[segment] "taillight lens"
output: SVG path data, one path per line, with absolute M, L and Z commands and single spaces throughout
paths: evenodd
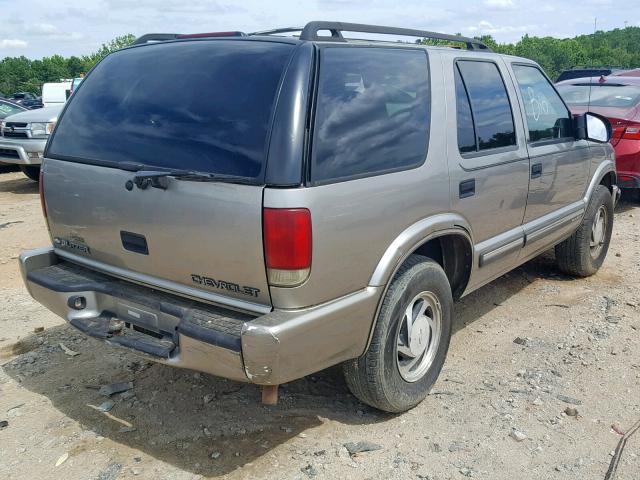
M 632 140 L 640 140 L 640 123 L 631 123 L 626 126 L 624 133 L 622 137 L 623 139 Z
M 40 200 L 43 214 L 48 229 L 49 229 L 48 216 L 47 208 L 44 193 L 44 180 L 43 169 L 41 165 L 39 176 L 39 182 L 38 184 Z
M 312 227 L 310 210 L 302 208 L 283 209 L 264 208 L 263 213 L 263 229 L 265 256 L 268 278 L 271 286 L 291 287 L 299 285 L 306 280 L 310 272 L 312 255 Z

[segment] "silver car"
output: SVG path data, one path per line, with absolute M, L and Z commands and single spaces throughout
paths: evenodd
M 147 35 L 130 47 L 107 56 L 87 77 L 69 101 L 46 148 L 43 169 L 43 206 L 53 245 L 21 254 L 20 263 L 30 295 L 81 331 L 108 344 L 131 349 L 156 361 L 263 386 L 263 401 L 274 403 L 278 385 L 341 363 L 350 389 L 361 401 L 385 411 L 398 412 L 412 408 L 426 396 L 443 366 L 451 335 L 453 302 L 555 245 L 559 269 L 578 278 L 594 274 L 603 263 L 609 244 L 617 195 L 614 153 L 608 142 L 612 129 L 604 118 L 587 113 L 574 119 L 541 68 L 531 60 L 495 54 L 478 40 L 417 30 L 312 21 L 295 37 L 285 37 L 288 28 L 253 34 Z M 346 39 L 346 31 L 434 38 L 463 48 Z
M 38 181 L 45 148 L 48 138 L 52 132 L 62 107 L 56 106 L 43 108 L 16 113 L 6 117 L 0 123 L 0 163 L 17 164 L 25 175 L 33 180 Z

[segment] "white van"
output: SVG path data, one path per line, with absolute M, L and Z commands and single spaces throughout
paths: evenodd
M 70 93 L 72 80 L 66 80 L 60 82 L 43 84 L 42 91 L 42 98 L 43 106 L 46 107 L 58 105 L 63 105 L 66 101 Z

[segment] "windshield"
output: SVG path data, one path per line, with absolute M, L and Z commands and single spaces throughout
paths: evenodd
M 120 162 L 137 163 L 152 167 L 188 170 L 258 179 L 264 171 L 267 137 L 279 82 L 293 48 L 291 44 L 272 42 L 216 40 L 210 41 L 168 42 L 122 50 L 107 57 L 83 81 L 83 86 L 72 96 L 46 152 L 49 157 L 117 166 Z
M 3 119 L 11 115 L 19 113 L 25 111 L 25 109 L 15 105 L 0 100 L 0 119 Z
M 640 86 L 626 85 L 614 85 L 592 84 L 587 83 L 583 84 L 563 85 L 556 85 L 558 91 L 568 105 L 585 106 L 590 105 L 596 107 L 607 107 L 628 108 L 633 107 L 640 102 Z

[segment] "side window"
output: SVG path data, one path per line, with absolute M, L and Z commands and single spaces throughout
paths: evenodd
M 321 52 L 318 93 L 313 142 L 311 180 L 323 183 L 334 180 L 369 176 L 384 172 L 412 168 L 423 163 L 426 157 L 429 127 L 430 99 L 427 55 L 424 50 L 391 48 L 351 47 L 326 47 Z
M 513 68 L 520 91 L 523 99 L 530 141 L 534 142 L 573 137 L 573 133 L 571 117 L 566 107 L 557 93 L 547 79 L 537 67 L 514 64 Z
M 460 90 L 464 87 L 470 106 L 475 134 L 476 146 L 471 151 L 467 139 L 461 144 L 459 138 L 459 146 L 462 153 L 473 151 L 480 151 L 517 145 L 513 117 L 508 95 L 500 71 L 495 63 L 483 61 L 469 61 L 461 60 L 456 63 L 456 75 L 460 74 L 460 82 L 456 81 L 456 94 L 458 102 L 458 112 L 465 109 L 464 105 L 464 96 Z M 458 117 L 459 121 L 466 121 L 465 116 Z
M 457 123 L 458 143 L 460 153 L 475 152 L 477 148 L 475 131 L 469 98 L 458 68 L 456 65 L 454 69 L 456 97 Z

